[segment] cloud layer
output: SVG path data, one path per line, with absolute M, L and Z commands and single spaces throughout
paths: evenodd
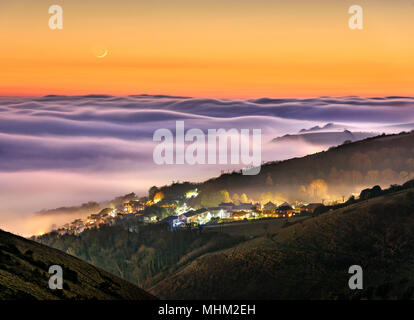
M 298 99 L 275 99 L 267 98 L 247 100 L 209 99 L 182 97 L 139 95 L 123 97 L 103 95 L 84 96 L 0 97 L 0 204 L 11 214 L 18 212 L 33 212 L 39 209 L 62 205 L 76 204 L 81 201 L 107 199 L 125 192 L 147 190 L 151 185 L 169 183 L 173 180 L 190 180 L 199 181 L 212 175 L 216 175 L 223 169 L 231 169 L 231 166 L 199 166 L 191 168 L 187 165 L 157 166 L 151 158 L 155 143 L 151 140 L 155 130 L 161 128 L 175 129 L 176 120 L 184 120 L 186 129 L 198 128 L 206 132 L 210 129 L 262 129 L 263 139 L 263 160 L 275 160 L 302 155 L 320 150 L 317 146 L 301 145 L 277 145 L 269 143 L 273 138 L 286 134 L 294 134 L 303 129 L 332 122 L 354 130 L 379 132 L 404 130 L 414 128 L 414 98 L 404 97 L 361 98 L 357 97 Z
M 100 95 L 87 96 L 49 96 L 37 98 L 0 98 L 0 154 L 2 158 L 0 171 L 11 171 L 45 169 L 83 169 L 94 170 L 114 165 L 118 161 L 147 161 L 152 158 L 148 155 L 149 144 L 145 141 L 151 141 L 154 130 L 158 128 L 174 129 L 176 120 L 184 120 L 187 128 L 195 127 L 204 130 L 211 128 L 262 128 L 265 133 L 276 134 L 291 133 L 315 123 L 334 122 L 371 126 L 399 124 L 414 119 L 414 99 L 409 97 L 363 98 L 356 97 L 300 99 L 274 99 L 266 98 L 250 100 L 225 100 L 143 95 L 123 97 Z

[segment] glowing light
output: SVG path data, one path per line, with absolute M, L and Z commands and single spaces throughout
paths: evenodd
M 164 195 L 163 192 L 160 191 L 156 193 L 154 197 L 153 201 L 155 204 L 159 202 L 164 199 Z
M 199 193 L 198 192 L 197 187 L 196 189 L 188 191 L 189 192 L 186 192 L 185 196 L 187 199 L 192 198 L 193 198 L 197 197 Z

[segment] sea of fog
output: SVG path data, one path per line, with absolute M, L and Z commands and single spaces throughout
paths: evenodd
M 72 217 L 41 217 L 33 214 L 41 209 L 76 205 L 89 201 L 105 201 L 130 192 L 145 195 L 150 186 L 168 184 L 174 181 L 199 181 L 219 175 L 221 171 L 240 169 L 243 165 L 156 165 L 153 160 L 153 151 L 158 142 L 153 141 L 154 131 L 161 128 L 169 129 L 174 133 L 177 121 L 184 121 L 185 130 L 196 128 L 205 132 L 209 129 L 262 129 L 262 161 L 287 159 L 321 151 L 329 146 L 303 142 L 291 143 L 284 142 L 272 143 L 272 139 L 288 134 L 296 134 L 301 130 L 333 123 L 333 130 L 342 131 L 384 133 L 397 132 L 414 129 L 414 98 L 402 97 L 363 98 L 357 97 L 296 99 L 292 98 L 239 100 L 140 95 L 123 97 L 100 95 L 84 96 L 4 97 L 0 99 L 0 228 L 24 235 L 29 235 L 49 230 L 52 224 L 59 224 Z

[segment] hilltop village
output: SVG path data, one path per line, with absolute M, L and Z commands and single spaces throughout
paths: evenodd
M 286 202 L 278 204 L 269 201 L 263 204 L 258 202 L 240 201 L 236 203 L 232 201 L 218 203 L 218 206 L 212 207 L 193 208 L 191 204 L 191 200 L 199 195 L 197 188 L 186 192 L 181 199 L 166 201 L 162 192 L 156 192 L 152 198 L 144 197 L 138 197 L 133 194 L 124 196 L 129 199 L 119 205 L 106 208 L 97 213 L 91 215 L 84 219 L 77 219 L 70 223 L 68 223 L 56 230 L 60 235 L 69 234 L 79 234 L 88 229 L 99 228 L 106 225 L 112 225 L 119 222 L 132 221 L 145 224 L 167 224 L 169 230 L 180 230 L 192 228 L 199 228 L 205 225 L 228 223 L 261 219 L 274 219 L 289 218 L 306 215 L 311 215 L 319 207 L 324 205 L 321 203 L 300 203 L 290 204 Z M 132 227 L 130 231 L 134 231 Z
M 414 142 L 414 133 L 401 132 L 393 135 L 383 135 L 353 143 L 346 143 L 309 156 L 264 164 L 259 175 L 249 177 L 248 181 L 239 171 L 223 173 L 218 177 L 200 183 L 178 182 L 159 187 L 151 187 L 146 196 L 138 196 L 133 193 L 116 198 L 108 202 L 77 207 L 81 213 L 76 217 L 89 217 L 76 220 L 54 230 L 61 234 L 78 234 L 86 230 L 119 223 L 133 227 L 139 223 L 148 224 L 167 224 L 170 230 L 181 230 L 191 228 L 199 228 L 205 225 L 214 225 L 261 219 L 287 219 L 298 216 L 316 214 L 330 206 L 343 205 L 359 198 L 357 191 L 370 186 L 388 186 L 414 179 L 414 150 L 411 146 Z

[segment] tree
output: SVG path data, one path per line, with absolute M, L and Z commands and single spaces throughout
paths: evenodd
M 238 194 L 236 193 L 234 193 L 232 197 L 233 204 L 234 203 L 237 205 L 241 204 L 240 203 L 240 198 Z
M 302 185 L 301 185 L 298 190 L 298 199 L 302 199 L 302 200 L 306 198 L 307 192 L 306 186 Z
M 375 186 L 371 189 L 365 189 L 361 191 L 360 196 L 360 200 L 367 200 L 374 197 L 381 195 L 382 191 L 381 187 L 377 185 L 378 186 Z
M 326 183 L 323 179 L 316 179 L 309 184 L 308 189 L 308 193 L 310 197 L 311 198 L 317 201 L 319 201 L 319 200 L 327 197 L 327 193 L 328 187 Z
M 350 196 L 348 200 L 347 199 L 346 204 L 349 204 L 347 205 L 355 203 L 356 201 L 355 197 L 353 195 L 351 196 Z
M 243 203 L 248 203 L 249 201 L 247 196 L 244 192 L 240 197 L 240 202 Z
M 231 199 L 228 191 L 226 190 L 220 190 L 219 193 L 221 197 L 221 202 L 231 202 Z
M 201 206 L 205 208 L 212 207 L 214 207 L 218 205 L 222 202 L 231 202 L 231 200 L 229 194 L 227 190 L 221 190 L 217 192 L 206 192 L 202 195 L 201 200 Z
M 274 196 L 272 192 L 265 192 L 261 194 L 259 200 L 261 204 L 265 204 L 269 202 L 273 202 L 274 200 Z

